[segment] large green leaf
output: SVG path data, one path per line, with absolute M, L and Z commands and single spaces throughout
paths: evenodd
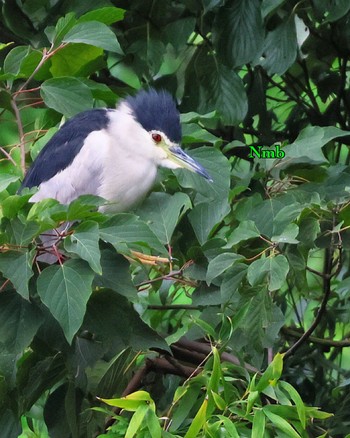
M 241 79 L 236 72 L 219 62 L 216 58 L 214 54 L 209 54 L 202 48 L 195 61 L 195 70 L 200 86 L 200 101 L 199 112 L 203 113 L 207 113 L 215 109 L 219 112 L 226 124 L 231 125 L 237 124 L 243 120 L 247 112 L 248 108 L 246 94 L 243 83 Z
M 217 202 L 214 201 L 210 202 L 204 202 L 195 206 L 193 210 L 188 215 L 190 222 L 195 232 L 197 239 L 202 246 L 207 240 L 210 236 L 211 233 L 221 222 L 229 212 L 230 208 L 228 203 L 224 203 L 220 201 Z
M 120 8 L 109 6 L 111 7 L 107 6 L 102 8 L 92 10 L 87 12 L 78 19 L 79 23 L 91 21 L 96 21 L 106 24 L 104 25 L 109 25 L 123 19 L 126 10 Z
M 43 321 L 42 315 L 40 311 L 35 305 L 30 303 L 19 296 L 14 290 L 10 291 L 3 291 L 0 295 L 0 336 L 1 340 L 8 352 L 17 354 L 22 352 L 30 343 Z
M 38 292 L 42 300 L 59 323 L 63 330 L 68 342 L 72 341 L 74 335 L 81 325 L 85 314 L 86 304 L 90 296 L 92 291 L 91 287 L 94 275 L 93 272 L 83 260 L 70 260 L 61 265 L 51 266 L 43 270 L 38 279 L 37 284 Z
M 6 189 L 11 183 L 16 181 L 20 178 L 19 175 L 14 175 L 5 173 L 1 173 L 0 176 L 0 192 Z
M 266 37 L 259 62 L 259 64 L 263 66 L 269 74 L 277 74 L 281 75 L 292 65 L 296 58 L 297 54 L 297 38 L 294 17 L 293 13 L 292 15 L 275 29 L 269 32 Z
M 71 44 L 56 52 L 54 56 L 51 59 L 51 64 L 50 71 L 53 77 L 72 76 L 85 76 L 91 74 L 99 68 L 102 68 L 105 64 L 102 57 L 104 53 L 102 49 L 94 46 L 83 44 Z
M 68 236 L 64 241 L 64 246 L 67 251 L 79 255 L 83 260 L 87 261 L 92 269 L 98 274 L 102 274 L 102 270 L 100 262 L 99 235 L 99 228 L 96 222 L 90 221 L 86 221 L 78 226 L 71 235 Z
M 262 24 L 261 7 L 261 0 L 232 0 L 225 3 L 225 6 L 221 8 L 215 17 L 213 32 L 214 42 L 220 58 L 223 63 L 233 67 L 240 66 L 252 61 L 255 58 L 263 43 L 264 37 L 264 32 Z
M 179 219 L 191 206 L 191 202 L 188 196 L 183 193 L 176 193 L 172 196 L 165 193 L 152 193 L 148 199 L 143 203 L 139 213 L 141 217 L 148 225 L 163 244 L 170 244 L 171 238 Z
M 103 287 L 111 289 L 126 297 L 131 301 L 135 301 L 137 297 L 137 291 L 131 280 L 130 265 L 126 258 L 109 249 L 105 249 L 101 251 L 101 257 L 102 275 L 95 278 L 94 284 Z
M 82 22 L 77 24 L 69 30 L 69 32 L 63 37 L 63 42 L 70 43 L 83 43 L 102 48 L 109 51 L 115 52 L 121 54 L 123 53 L 117 40 L 116 36 L 109 27 L 102 23 L 97 21 L 88 21 L 86 22 Z
M 112 244 L 117 250 L 123 247 L 123 244 L 127 244 L 132 249 L 141 250 L 145 247 L 150 248 L 159 253 L 166 254 L 165 248 L 154 233 L 147 224 L 136 216 L 131 214 L 119 214 L 112 217 L 100 226 L 100 237 L 104 240 Z
M 0 270 L 5 277 L 9 279 L 18 293 L 25 299 L 29 299 L 29 293 L 28 284 L 31 277 L 33 276 L 32 265 L 35 253 L 34 251 L 22 253 L 23 252 L 10 251 L 0 253 Z
M 222 253 L 209 262 L 207 272 L 207 276 L 206 280 L 209 285 L 212 281 L 212 280 L 216 278 L 236 263 L 245 258 L 238 254 L 232 253 Z
M 262 282 L 267 275 L 268 281 L 268 289 L 272 291 L 280 289 L 285 282 L 289 269 L 289 265 L 287 260 L 285 256 L 281 255 L 276 255 L 278 256 L 273 256 L 256 260 L 250 265 L 248 269 L 247 276 L 248 280 L 252 286 L 254 286 Z
M 192 172 L 183 169 L 175 170 L 181 187 L 194 189 L 198 194 L 195 199 L 195 204 L 205 201 L 222 201 L 222 203 L 227 204 L 230 186 L 230 177 L 231 165 L 225 156 L 218 150 L 214 148 L 204 147 L 189 151 L 189 155 L 201 164 L 206 169 L 213 181 L 211 182 Z
M 92 296 L 87 307 L 87 311 L 83 326 L 87 330 L 94 334 L 97 342 L 102 343 L 105 349 L 115 354 L 121 351 L 127 347 L 131 347 L 136 350 L 146 350 L 150 348 L 159 348 L 164 350 L 168 350 L 168 346 L 162 337 L 161 337 L 146 324 L 142 320 L 131 304 L 127 300 L 126 298 L 110 290 L 102 290 Z
M 90 89 L 81 81 L 72 77 L 62 77 L 60 78 L 55 78 L 49 79 L 42 84 L 40 92 L 45 104 L 49 107 L 63 114 L 68 117 L 71 117 L 84 110 L 92 108 L 93 104 L 93 98 Z
M 321 126 L 308 126 L 302 130 L 294 142 L 284 147 L 283 150 L 285 153 L 285 158 L 278 164 L 278 168 L 282 169 L 298 163 L 307 163 L 316 164 L 323 163 L 327 161 L 322 150 L 322 147 L 335 138 L 348 136 L 349 132 L 345 131 L 333 126 L 319 127 Z

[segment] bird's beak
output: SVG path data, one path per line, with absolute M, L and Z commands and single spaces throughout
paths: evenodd
M 170 146 L 169 150 L 171 154 L 171 159 L 174 163 L 178 165 L 178 167 L 185 168 L 200 175 L 212 183 L 213 180 L 203 166 L 202 166 L 182 150 L 181 147 L 175 145 L 171 147 Z

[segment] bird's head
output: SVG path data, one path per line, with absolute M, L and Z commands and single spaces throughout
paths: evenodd
M 132 115 L 135 120 L 147 133 L 152 149 L 152 154 L 155 158 L 159 166 L 166 167 L 171 169 L 184 168 L 196 173 L 211 181 L 211 177 L 204 168 L 181 148 L 180 144 L 182 135 L 181 133 L 180 116 L 173 99 L 168 92 L 151 89 L 147 91 L 140 91 L 136 96 L 127 98 L 125 102 L 130 110 Z

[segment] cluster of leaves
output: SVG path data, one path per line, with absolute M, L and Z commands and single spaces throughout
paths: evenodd
M 111 1 L 2 0 L 0 99 L 2 129 L 0 133 L 0 197 L 1 201 L 0 264 L 0 423 L 3 436 L 44 437 L 85 437 L 104 432 L 108 436 L 186 436 L 253 436 L 327 436 L 343 436 L 349 433 L 349 346 L 349 275 L 348 264 L 350 209 L 348 57 L 350 52 L 348 1 L 214 0 L 166 2 L 159 0 Z M 17 192 L 26 166 L 56 131 L 61 120 L 91 107 L 114 106 L 119 98 L 145 84 L 167 89 L 179 98 L 183 127 L 183 143 L 211 175 L 212 184 L 187 171 L 163 172 L 162 181 L 136 212 L 107 216 L 97 211 L 103 200 L 86 195 L 65 207 L 50 199 L 33 205 L 28 201 L 35 190 Z M 279 142 L 286 158 L 246 161 L 251 146 L 272 146 Z M 304 404 L 320 406 L 336 415 L 325 424 L 312 421 L 328 415 Z M 107 414 L 97 396 L 118 409 L 105 424 Z M 41 236 L 51 233 L 56 228 L 55 245 L 44 247 Z M 49 254 L 59 258 L 59 262 L 49 266 L 40 260 Z M 283 358 L 277 351 L 285 351 L 284 380 L 280 380 Z

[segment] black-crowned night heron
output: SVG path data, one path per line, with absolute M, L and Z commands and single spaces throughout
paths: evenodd
M 180 148 L 181 132 L 179 113 L 172 98 L 167 92 L 151 90 L 141 91 L 134 97 L 129 97 L 121 101 L 116 109 L 93 109 L 80 113 L 65 123 L 43 148 L 29 170 L 22 184 L 22 188 L 38 186 L 38 192 L 32 196 L 31 201 L 35 202 L 47 198 L 53 198 L 64 204 L 68 204 L 80 195 L 89 194 L 100 196 L 109 202 L 101 210 L 105 211 L 119 212 L 128 210 L 140 202 L 154 185 L 159 165 L 170 169 L 185 168 L 195 172 L 210 180 L 210 177 L 204 168 Z

